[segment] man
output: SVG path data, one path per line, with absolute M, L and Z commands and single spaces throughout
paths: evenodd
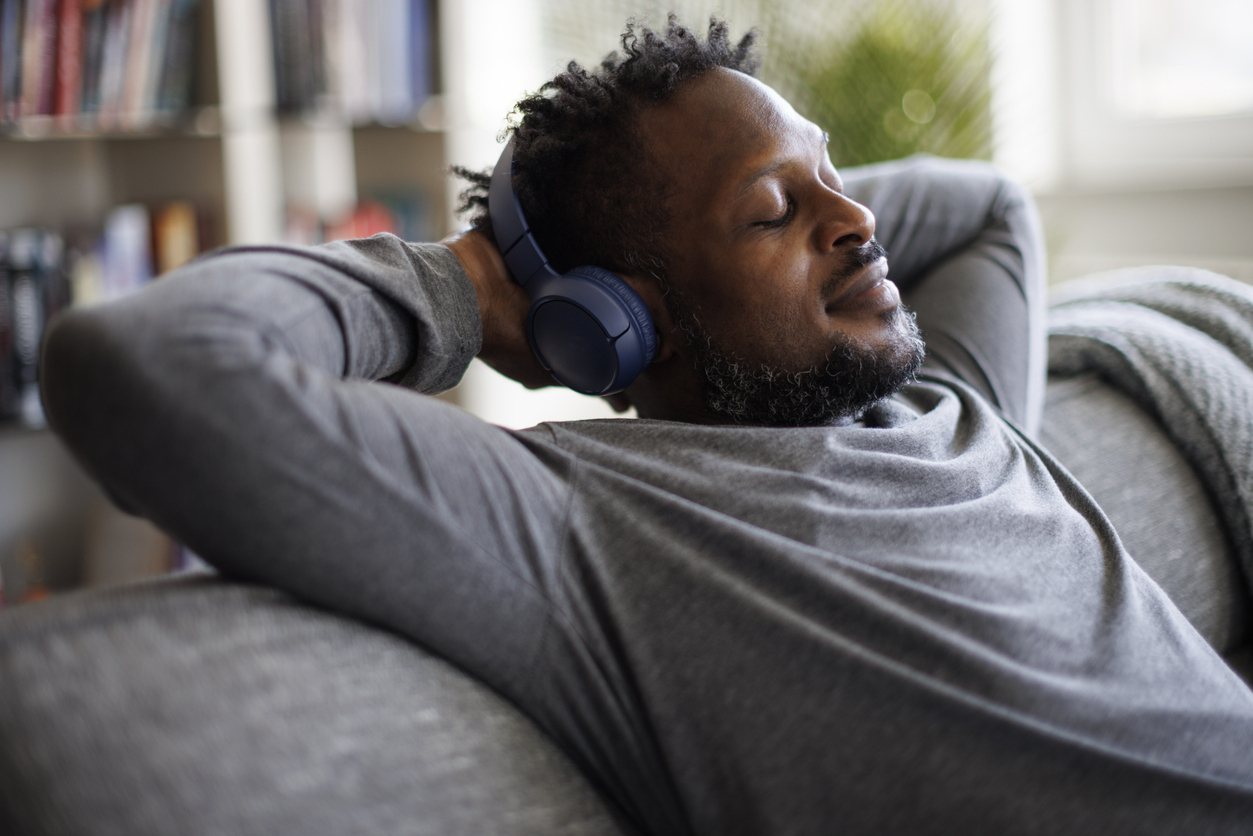
M 213 254 L 132 299 L 62 318 L 45 348 L 45 396 L 53 425 L 121 503 L 155 520 L 221 569 L 401 632 L 445 655 L 522 706 L 648 833 L 1007 832 L 1241 832 L 1253 816 L 1253 696 L 1133 562 L 1092 500 L 1029 436 L 1039 414 L 1042 274 L 1038 230 L 1024 194 L 979 164 L 914 161 L 861 171 L 844 183 L 826 158 L 826 137 L 751 76 L 751 40 L 732 47 L 718 23 L 703 42 L 672 21 L 665 31 L 626 37 L 627 56 L 590 75 L 573 66 L 545 93 L 521 104 L 515 185 L 538 238 L 560 269 L 588 262 L 615 270 L 641 294 L 658 326 L 656 360 L 624 394 L 642 420 L 577 422 L 506 433 L 423 395 L 454 385 L 475 353 L 527 384 L 543 382 L 522 331 L 527 302 L 482 229 L 430 246 L 384 237 L 311 249 L 243 248 Z M 921 347 L 897 292 L 915 305 L 930 354 L 915 384 Z M 880 245 L 893 253 L 892 281 Z

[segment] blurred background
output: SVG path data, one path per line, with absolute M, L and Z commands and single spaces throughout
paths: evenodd
M 1045 223 L 1053 282 L 1116 267 L 1158 263 L 1195 264 L 1253 283 L 1253 4 L 1247 0 L 739 0 L 656 3 L 651 0 L 0 0 L 0 572 L 10 604 L 71 587 L 115 582 L 180 568 L 190 557 L 148 524 L 116 512 L 43 426 L 36 377 L 38 342 L 47 319 L 65 306 L 94 304 L 132 291 L 205 250 L 225 244 L 264 242 L 313 243 L 390 231 L 412 240 L 435 240 L 460 225 L 451 211 L 462 185 L 446 175 L 449 165 L 491 166 L 512 104 L 574 60 L 593 65 L 615 46 L 628 17 L 662 25 L 669 9 L 700 31 L 714 11 L 729 20 L 736 36 L 756 26 L 765 58 L 761 76 L 831 134 L 833 162 L 844 167 L 920 153 L 991 160 L 1034 190 Z M 613 416 L 602 402 L 557 389 L 529 392 L 475 363 L 449 399 L 490 421 L 515 428 L 553 420 Z

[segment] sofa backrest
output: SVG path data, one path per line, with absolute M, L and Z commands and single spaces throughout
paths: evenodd
M 1251 608 L 1247 582 L 1225 534 L 1223 525 L 1202 481 L 1160 424 L 1135 402 L 1090 372 L 1076 377 L 1049 377 L 1040 441 L 1092 495 L 1110 519 L 1131 556 L 1154 579 L 1212 646 L 1224 655 L 1240 654 L 1249 645 Z
M 72 595 L 5 611 L 0 622 L 0 833 L 233 834 L 555 834 L 613 836 L 634 832 L 544 735 L 512 705 L 442 660 L 385 632 L 300 605 L 279 593 L 201 576 Z

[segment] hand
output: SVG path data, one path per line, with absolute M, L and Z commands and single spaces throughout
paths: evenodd
M 452 234 L 440 242 L 451 249 L 461 263 L 475 288 L 483 330 L 483 344 L 478 356 L 498 372 L 532 389 L 558 385 L 535 357 L 526 334 L 526 320 L 531 302 L 523 288 L 513 281 L 497 246 L 487 235 L 477 229 Z M 603 397 L 615 412 L 623 413 L 633 405 L 625 392 Z
M 523 288 L 513 281 L 495 243 L 482 231 L 471 230 L 453 234 L 440 242 L 451 249 L 461 263 L 475 288 L 483 330 L 483 344 L 478 356 L 496 371 L 533 389 L 557 384 L 532 352 L 526 333 L 526 320 L 530 307 L 530 300 Z

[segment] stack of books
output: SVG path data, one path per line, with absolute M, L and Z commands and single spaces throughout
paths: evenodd
M 152 210 L 140 203 L 115 207 L 106 218 L 102 234 L 84 246 L 66 247 L 64 236 L 57 230 L 30 228 L 0 231 L 0 422 L 40 427 L 44 422 L 38 389 L 38 359 L 43 333 L 49 319 L 68 305 L 87 305 L 118 298 L 139 289 L 155 277 L 197 256 L 206 237 L 204 215 L 187 202 L 177 201 Z
M 355 123 L 403 124 L 411 121 L 431 92 L 434 55 L 431 42 L 430 8 L 426 0 L 270 0 L 278 105 L 281 113 L 335 112 Z
M 0 123 L 12 126 L 31 120 L 55 120 L 59 127 L 89 130 L 137 130 L 168 120 L 190 107 L 194 68 L 198 0 L 0 0 Z
M 54 232 L 30 229 L 0 232 L 0 418 L 7 421 L 18 420 L 30 426 L 43 426 L 43 415 L 39 396 L 37 375 L 39 352 L 44 327 L 49 317 L 69 303 L 69 287 L 63 263 L 64 246 L 61 236 Z

